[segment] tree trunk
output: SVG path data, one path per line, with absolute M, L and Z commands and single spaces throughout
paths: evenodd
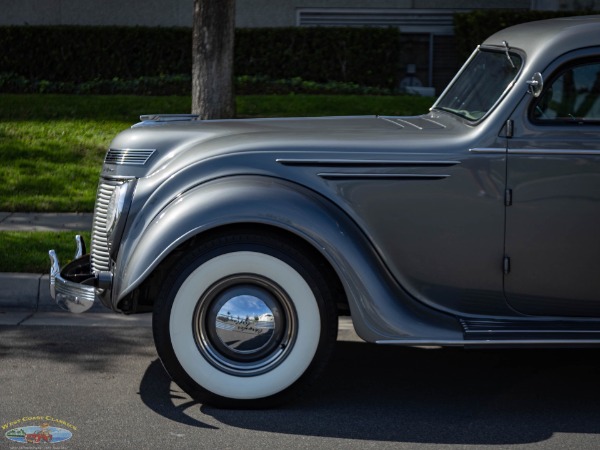
M 235 15 L 235 0 L 194 0 L 193 46 L 192 55 L 192 113 L 199 115 L 201 119 L 214 119 L 233 118 L 235 114 L 235 100 L 233 86 L 233 66 Z

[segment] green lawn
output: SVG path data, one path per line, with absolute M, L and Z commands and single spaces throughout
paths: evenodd
M 0 232 L 0 272 L 44 273 L 49 271 L 50 265 L 48 250 L 55 249 L 62 266 L 71 261 L 75 252 L 75 232 Z M 90 232 L 79 232 L 88 244 L 90 243 Z
M 189 113 L 192 100 L 188 97 L 92 96 L 49 95 L 0 95 L 0 211 L 23 212 L 89 212 L 93 210 L 97 182 L 105 152 L 114 136 L 139 120 L 139 115 L 151 113 Z M 402 96 L 271 95 L 267 96 L 240 96 L 237 100 L 238 117 L 276 117 L 379 114 L 392 115 L 414 115 L 426 112 L 433 101 L 429 98 Z M 66 263 L 74 249 L 73 233 L 50 233 L 0 232 L 0 272 L 46 272 L 48 267 L 47 249 L 56 247 L 62 263 Z
M 138 121 L 139 115 L 145 112 L 164 111 L 171 113 L 189 111 L 191 102 L 188 98 L 179 97 L 90 96 L 43 95 L 0 95 L 0 156 L 3 162 L 0 168 L 0 211 L 32 211 L 43 212 L 92 211 L 98 178 L 104 155 L 112 138 L 120 131 Z
M 141 114 L 154 113 L 184 113 L 190 111 L 191 99 L 186 97 L 86 96 L 64 95 L 0 95 L 0 157 L 2 161 L 0 168 L 0 211 L 92 211 L 97 181 L 103 158 L 112 138 L 120 131 L 138 121 Z M 408 115 L 426 112 L 432 100 L 420 97 L 378 96 L 288 95 L 238 97 L 238 117 L 276 117 L 370 114 Z
M 27 95 L 0 95 L 0 157 L 2 161 L 0 168 L 0 211 L 75 212 L 92 211 L 97 180 L 105 152 L 115 134 L 139 120 L 139 115 L 149 113 L 185 113 L 190 111 L 190 97 Z M 425 113 L 432 101 L 426 98 L 401 96 L 336 96 L 287 95 L 283 96 L 243 96 L 238 98 L 238 117 L 312 116 L 377 114 L 408 115 Z

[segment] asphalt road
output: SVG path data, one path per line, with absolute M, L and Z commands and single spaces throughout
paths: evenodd
M 507 350 L 413 349 L 377 346 L 356 341 L 350 333 L 342 333 L 333 361 L 313 394 L 281 409 L 262 411 L 219 410 L 196 403 L 171 382 L 157 358 L 148 323 L 108 326 L 96 323 L 92 326 L 57 326 L 50 315 L 47 320 L 0 327 L 0 448 L 50 448 L 43 444 L 18 444 L 4 437 L 7 430 L 50 420 L 50 425 L 72 430 L 72 439 L 51 445 L 53 449 L 150 449 L 203 448 L 218 449 L 375 448 L 379 449 L 452 448 L 600 448 L 600 350 Z

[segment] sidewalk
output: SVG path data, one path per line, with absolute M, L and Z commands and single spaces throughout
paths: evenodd
M 49 274 L 0 273 L 0 311 L 11 312 L 57 311 L 59 309 L 50 297 L 49 290 Z M 91 230 L 93 214 L 89 213 L 18 213 L 0 212 L 0 231 L 74 231 Z M 50 249 L 40 249 L 40 252 L 46 252 Z
M 18 213 L 0 212 L 0 231 L 82 231 L 91 229 L 93 213 Z

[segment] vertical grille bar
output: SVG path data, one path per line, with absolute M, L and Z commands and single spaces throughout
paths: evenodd
M 104 271 L 110 270 L 110 257 L 108 245 L 107 228 L 107 222 L 108 204 L 113 193 L 116 188 L 124 182 L 116 180 L 101 179 L 98 188 L 92 228 L 91 245 L 91 267 L 93 272 Z

